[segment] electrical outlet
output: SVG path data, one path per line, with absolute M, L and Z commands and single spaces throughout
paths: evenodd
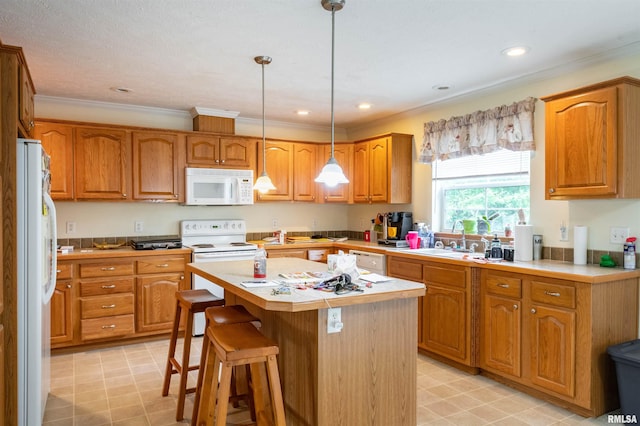
M 76 231 L 76 223 L 74 222 L 66 222 L 66 233 L 69 234 L 74 234 Z
M 142 233 L 144 230 L 144 222 L 142 221 L 135 221 L 134 224 L 134 232 L 137 233 Z
M 327 316 L 327 333 L 336 333 L 341 331 L 343 327 L 343 324 L 341 320 L 341 308 L 329 308 Z
M 610 227 L 610 243 L 617 244 L 623 244 L 629 236 L 631 230 L 627 227 Z
M 277 229 L 278 227 L 278 220 L 274 218 L 273 220 L 272 218 L 272 227 L 273 229 Z
M 568 241 L 568 229 L 564 221 L 563 221 L 560 226 L 560 241 Z

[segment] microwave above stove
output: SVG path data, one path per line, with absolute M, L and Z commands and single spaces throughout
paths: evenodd
M 185 205 L 248 205 L 253 204 L 254 197 L 253 190 L 253 170 L 229 169 L 197 168 L 186 168 L 185 189 L 186 200 Z

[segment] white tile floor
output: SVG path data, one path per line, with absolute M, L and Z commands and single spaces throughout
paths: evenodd
M 52 359 L 52 387 L 45 414 L 45 426 L 149 425 L 158 426 L 190 423 L 193 394 L 187 396 L 184 422 L 175 422 L 178 376 L 173 376 L 169 397 L 161 397 L 161 391 L 168 346 L 168 340 L 163 340 L 99 350 L 91 350 L 72 354 L 54 355 Z M 606 415 L 596 419 L 587 419 L 519 392 L 481 376 L 472 376 L 418 354 L 417 399 L 417 425 L 509 425 L 608 425 Z M 249 423 L 246 406 L 232 411 L 228 424 L 237 425 Z M 192 345 L 192 364 L 197 363 L 200 357 L 201 339 L 196 338 Z M 191 380 L 195 383 L 196 372 L 191 372 Z

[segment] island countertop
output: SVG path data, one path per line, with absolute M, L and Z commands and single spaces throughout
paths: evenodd
M 279 286 L 252 287 L 248 288 L 243 286 L 241 282 L 254 280 L 253 275 L 253 260 L 247 260 L 223 262 L 195 263 L 187 264 L 186 273 L 195 273 L 219 285 L 228 291 L 248 301 L 262 309 L 273 311 L 296 312 L 385 301 L 396 299 L 419 297 L 425 295 L 425 284 L 396 278 L 392 278 L 388 281 L 373 284 L 362 292 L 352 292 L 340 295 L 330 292 L 321 291 L 310 288 L 302 289 L 290 286 L 291 294 L 272 294 L 272 290 Z M 310 272 L 328 271 L 326 264 L 295 258 L 275 258 L 267 260 L 267 281 L 283 280 L 279 273 Z

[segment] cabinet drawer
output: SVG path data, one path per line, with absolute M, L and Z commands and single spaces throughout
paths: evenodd
M 132 293 L 122 294 L 102 296 L 87 298 L 80 298 L 81 319 L 95 318 L 127 314 L 133 314 L 134 310 L 134 297 Z
M 164 273 L 167 272 L 182 272 L 185 268 L 185 259 L 182 257 L 177 257 L 173 258 L 161 258 L 141 260 L 137 260 L 137 270 L 138 274 Z
M 423 264 L 418 261 L 413 261 L 403 258 L 395 257 L 388 260 L 388 274 L 389 276 L 401 278 L 413 281 L 422 282 L 423 280 Z
M 307 254 L 308 258 L 308 260 L 320 262 L 327 262 L 328 250 L 324 249 L 310 249 Z
M 307 249 L 287 249 L 283 250 L 267 250 L 267 258 L 271 258 L 292 257 L 297 258 L 307 259 Z
M 466 274 L 464 269 L 455 269 L 451 264 L 444 267 L 425 265 L 424 270 L 424 279 L 426 283 L 433 283 L 462 288 L 466 288 Z
M 95 281 L 82 281 L 80 284 L 80 297 L 107 295 L 119 293 L 129 293 L 133 292 L 134 284 L 134 279 L 133 278 L 126 278 Z
M 531 298 L 533 302 L 546 304 L 568 308 L 575 308 L 575 303 L 576 296 L 574 287 L 537 281 L 531 281 Z
M 66 279 L 71 279 L 73 274 L 72 275 L 73 265 L 69 263 L 66 263 L 62 264 L 58 263 L 57 265 L 56 274 L 56 278 L 57 280 Z
M 134 332 L 134 314 L 125 315 L 92 319 L 81 320 L 81 336 L 82 340 L 86 340 L 107 338 L 118 337 L 133 334 Z
M 80 278 L 100 277 L 123 275 L 133 275 L 134 271 L 134 265 L 132 260 L 127 262 L 114 262 L 94 263 L 80 264 Z
M 521 298 L 522 294 L 522 288 L 521 279 L 517 278 L 497 275 L 489 275 L 486 280 L 486 291 L 492 294 L 515 298 Z

